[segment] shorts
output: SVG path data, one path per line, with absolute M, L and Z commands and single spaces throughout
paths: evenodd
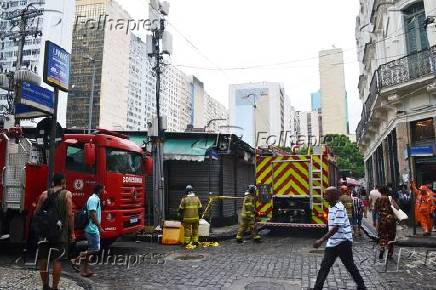
M 100 235 L 98 234 L 92 234 L 85 231 L 85 235 L 88 242 L 88 251 L 91 252 L 99 252 L 100 250 Z
M 51 260 L 49 261 L 59 260 L 67 257 L 66 244 L 61 242 L 57 243 L 51 243 L 46 241 L 44 242 L 39 242 L 38 244 L 37 259 L 40 260 Z

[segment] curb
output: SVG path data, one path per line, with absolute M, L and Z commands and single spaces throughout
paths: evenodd
M 435 249 L 436 247 L 436 239 L 434 238 L 429 238 L 417 236 L 406 236 L 397 240 L 396 246 L 397 245 L 401 247 L 408 247 L 427 248 L 431 248 Z M 377 233 L 373 229 L 371 225 L 367 225 L 366 223 L 362 223 L 362 227 L 365 233 L 372 241 L 377 242 L 378 238 Z

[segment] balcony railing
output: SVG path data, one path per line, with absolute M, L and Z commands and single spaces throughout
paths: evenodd
M 421 51 L 387 63 L 380 66 L 374 73 L 370 86 L 370 92 L 368 97 L 364 104 L 360 122 L 356 130 L 357 139 L 358 141 L 363 137 L 367 130 L 370 115 L 373 106 L 376 101 L 381 89 L 388 88 L 434 74 L 436 77 L 436 45 L 431 48 Z
M 425 50 L 404 57 L 397 60 L 392 61 L 383 65 L 379 67 L 380 79 L 380 83 L 382 88 L 389 87 L 408 82 L 414 80 L 432 73 L 432 50 Z M 434 52 L 435 47 L 433 47 Z

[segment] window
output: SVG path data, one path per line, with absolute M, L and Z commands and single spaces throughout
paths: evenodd
M 106 148 L 106 155 L 107 171 L 114 173 L 130 174 L 137 175 L 144 175 L 143 164 L 143 160 L 141 154 L 133 152 L 130 152 L 112 148 Z
M 78 145 L 72 145 L 68 146 L 67 150 L 66 165 L 66 169 L 73 171 L 87 173 L 95 173 L 95 167 L 89 167 L 85 164 L 84 160 L 84 146 L 85 145 L 82 144 Z
M 426 119 L 417 121 L 411 123 L 412 137 L 413 142 L 418 142 L 422 141 L 433 140 L 435 137 L 435 130 L 433 120 L 433 118 L 428 118 L 430 119 Z
M 425 21 L 426 23 L 426 17 L 423 2 L 419 2 L 409 6 L 405 11 L 404 9 L 404 26 L 406 38 L 407 51 L 409 55 L 410 54 L 429 48 L 429 44 L 427 36 Z

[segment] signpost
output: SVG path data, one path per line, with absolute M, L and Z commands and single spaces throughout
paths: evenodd
M 43 117 L 54 113 L 54 99 L 53 92 L 47 89 L 28 82 L 23 81 L 19 86 L 18 90 L 19 98 L 20 100 L 15 109 L 15 114 L 16 118 L 32 118 Z
M 69 84 L 70 55 L 66 50 L 53 43 L 49 41 L 46 41 L 45 46 L 44 70 L 43 75 L 43 80 L 44 82 L 65 92 L 68 92 Z
M 45 42 L 44 69 L 43 78 L 44 82 L 54 87 L 54 95 L 52 119 L 50 132 L 49 153 L 49 157 L 48 164 L 49 168 L 48 185 L 49 189 L 52 185 L 52 181 L 54 174 L 54 159 L 56 135 L 57 113 L 59 90 L 68 92 L 69 84 L 69 79 L 70 61 L 71 55 L 64 49 L 49 41 Z

